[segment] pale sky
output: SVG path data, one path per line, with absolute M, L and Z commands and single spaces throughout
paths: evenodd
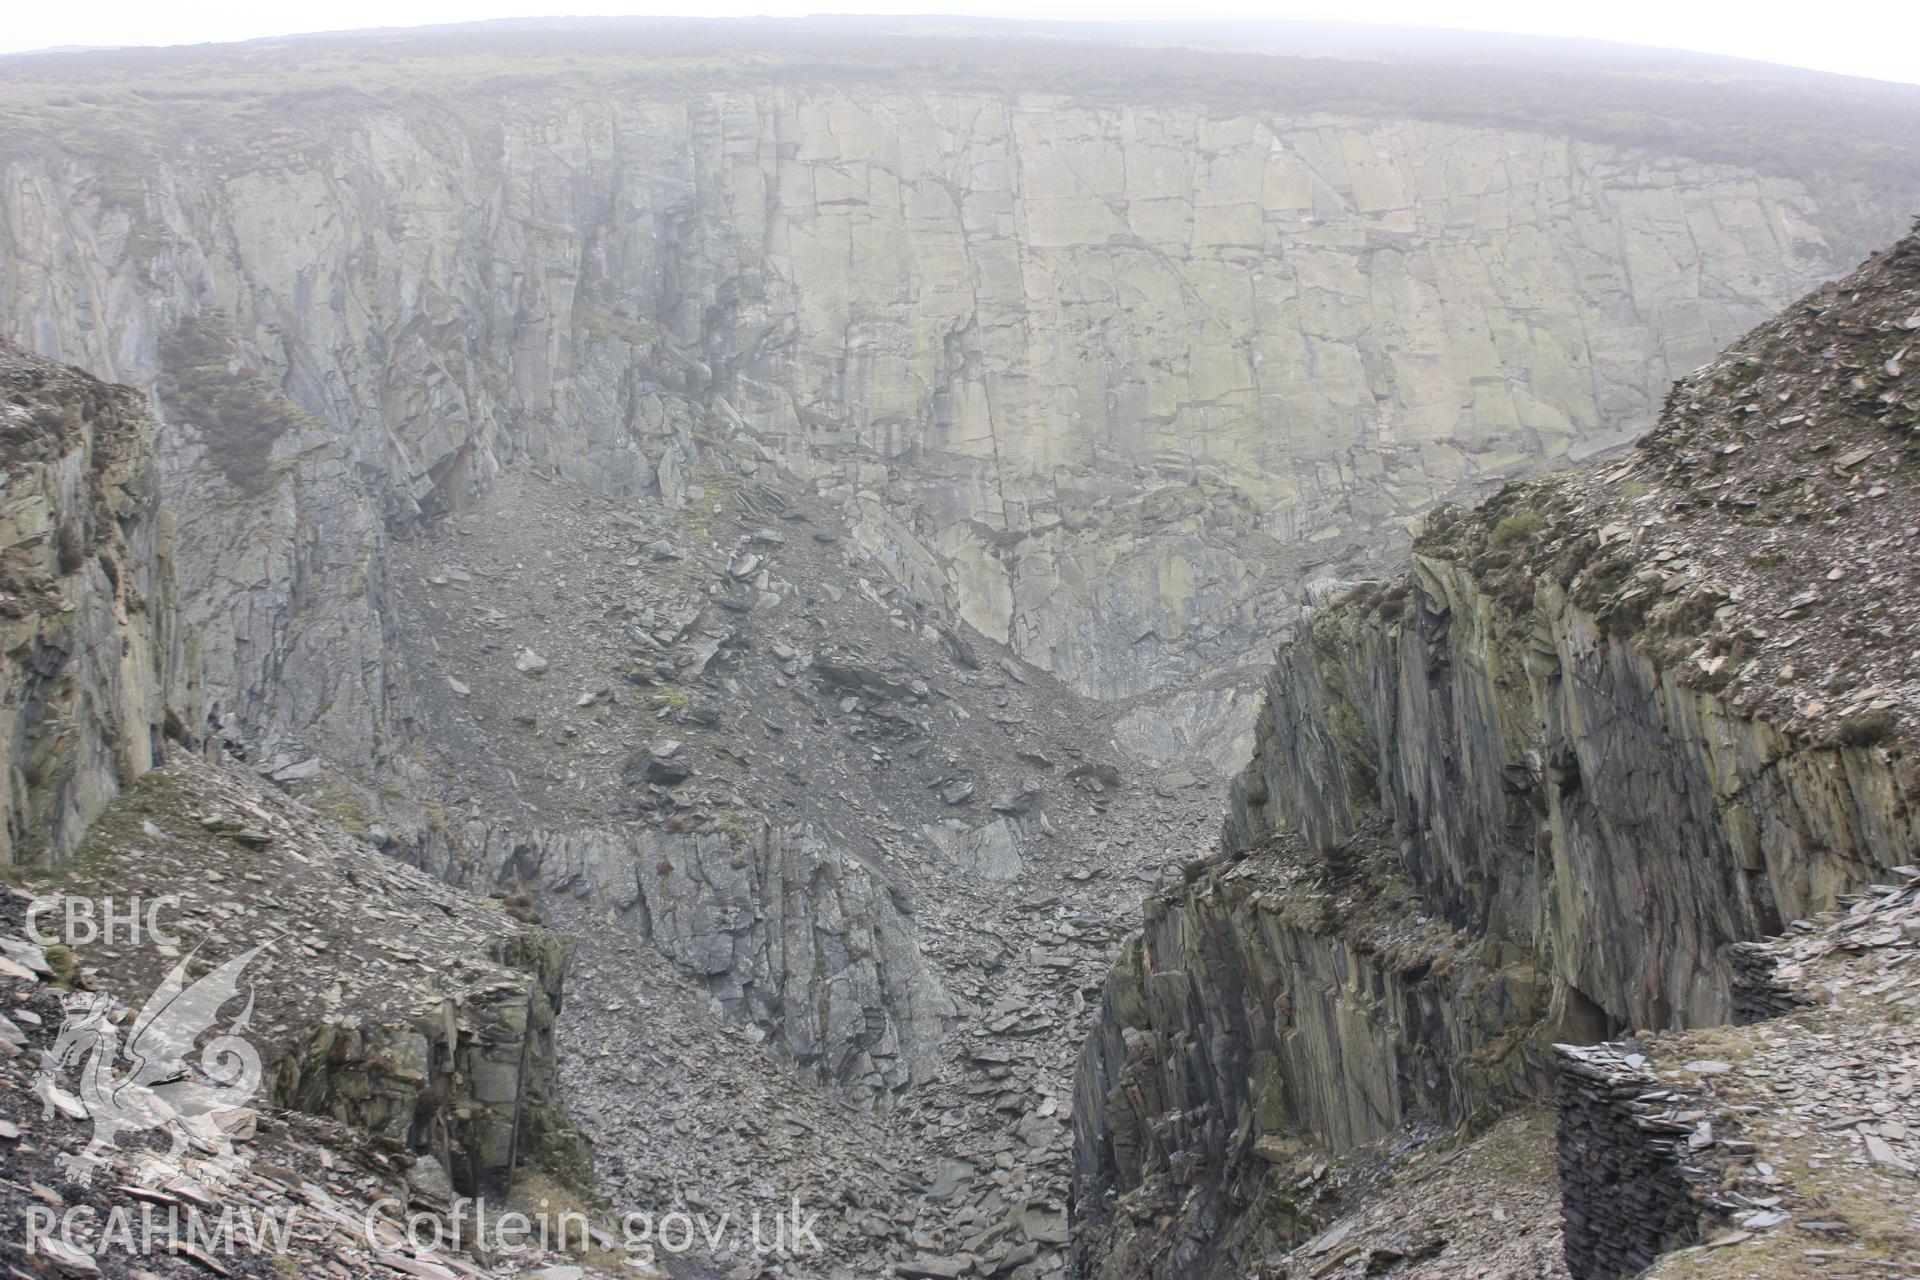
M 567 2 L 544 6 L 537 0 L 334 0 L 310 8 L 258 3 L 211 3 L 204 0 L 70 0 L 63 4 L 17 0 L 0 31 L 0 53 L 66 45 L 181 44 L 377 26 L 402 26 L 553 14 L 620 14 L 793 17 L 815 12 L 897 14 L 916 11 L 987 17 L 1069 20 L 1207 19 L 1352 21 L 1590 38 L 1715 53 L 1920 85 L 1920 4 L 1912 0 L 1823 0 L 1819 3 L 1755 0 L 1703 3 L 1688 0 L 1473 0 L 1450 4 L 1414 0 L 1321 0 L 1317 3 L 1257 0 L 932 0 L 919 10 L 898 0 L 685 0 L 649 5 Z

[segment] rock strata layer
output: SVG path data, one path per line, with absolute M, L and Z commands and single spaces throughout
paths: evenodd
M 1752 943 L 1900 871 L 1920 841 L 1906 664 L 1918 633 L 1902 586 L 1920 579 L 1909 528 L 1916 504 L 1913 352 L 1920 323 L 1920 241 L 1910 237 L 1762 328 L 1672 392 L 1666 417 L 1633 457 L 1513 486 L 1475 511 L 1443 510 L 1416 542 L 1411 573 L 1399 580 L 1332 587 L 1271 668 L 1252 762 L 1236 783 L 1223 841 L 1228 869 L 1194 868 L 1187 888 L 1149 906 L 1147 926 L 1110 977 L 1101 1027 L 1083 1052 L 1076 1095 L 1078 1245 L 1089 1264 L 1119 1273 L 1145 1253 L 1168 1275 L 1240 1265 L 1239 1244 L 1285 1239 L 1259 1211 L 1253 1154 L 1304 1142 L 1329 1155 L 1427 1127 L 1457 1129 L 1562 1075 L 1567 1166 L 1598 1187 L 1631 1181 L 1600 1175 L 1581 1141 L 1681 1187 L 1685 1162 L 1615 1142 L 1638 1122 L 1602 1060 L 1547 1053 L 1551 1040 L 1587 1044 L 1639 1028 L 1703 1027 L 1794 1012 L 1805 1000 Z M 1578 1178 L 1569 1183 L 1568 1260 L 1582 1276 L 1641 1265 L 1697 1229 L 1692 1217 L 1615 1230 L 1646 1207 L 1621 1198 L 1595 1214 Z M 1336 888 L 1372 864 L 1379 907 L 1355 914 Z M 1262 893 L 1262 878 L 1294 865 L 1296 884 L 1277 911 Z M 1446 954 L 1403 945 L 1414 924 L 1455 937 Z M 1285 932 L 1286 912 L 1310 914 L 1322 902 L 1314 930 Z M 1804 590 L 1806 562 L 1818 555 L 1825 589 Z M 1409 921 L 1387 944 L 1380 920 Z M 1835 459 L 1809 477 L 1802 459 Z

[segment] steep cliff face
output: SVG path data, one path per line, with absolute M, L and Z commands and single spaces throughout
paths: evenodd
M 386 535 L 350 453 L 327 425 L 292 402 L 227 332 L 218 309 L 182 319 L 159 333 L 157 369 L 142 373 L 167 424 L 160 488 L 177 527 L 175 560 L 182 618 L 198 639 L 199 665 L 209 695 L 195 732 L 212 735 L 267 764 L 282 765 L 322 753 L 352 778 L 413 782 L 402 747 L 407 706 L 405 675 L 389 659 L 395 640 L 387 616 Z
M 5 720 L 0 756 L 6 779 L 0 867 L 64 862 L 93 819 L 115 795 L 163 756 L 170 708 L 192 700 L 184 636 L 176 627 L 170 518 L 158 509 L 158 425 L 139 396 L 0 342 L 0 575 L 1 706 Z
M 220 751 L 199 733 L 203 662 L 233 651 L 205 649 L 180 597 L 205 582 L 203 562 L 174 571 L 182 550 L 163 493 L 161 427 L 142 396 L 0 342 L 1 558 L 7 728 L 0 754 L 7 779 L 4 859 L 8 879 L 40 895 L 87 899 L 86 928 L 55 910 L 31 928 L 71 926 L 62 952 L 8 940 L 36 969 L 9 962 L 9 978 L 70 984 L 125 1001 L 121 1016 L 148 999 L 189 948 L 207 968 L 255 943 L 270 951 L 255 963 L 266 1095 L 273 1103 L 346 1123 L 366 1139 L 440 1163 L 439 1185 L 502 1196 L 520 1165 L 536 1161 L 575 1180 L 590 1177 L 590 1159 L 554 1096 L 554 1023 L 570 949 L 561 938 L 391 860 L 253 777 L 194 758 Z M 179 928 L 176 944 L 95 929 L 93 910 L 141 913 L 149 928 Z M 270 436 L 252 418 L 214 465 L 251 484 L 244 446 Z M 210 360 L 205 375 L 213 400 L 252 386 Z M 111 1044 L 95 1064 L 110 1080 L 119 1069 Z
M 1418 539 L 1409 577 L 1347 589 L 1306 619 L 1271 671 L 1253 761 L 1235 785 L 1223 863 L 1149 910 L 1147 929 L 1110 978 L 1103 1022 L 1080 1061 L 1077 1142 L 1083 1254 L 1117 1276 L 1146 1253 L 1165 1274 L 1236 1265 L 1297 1227 L 1252 1212 L 1275 1178 L 1258 1157 L 1299 1139 L 1332 1154 L 1424 1123 L 1453 1127 L 1542 1088 L 1552 1039 L 1588 1043 L 1637 1028 L 1700 1027 L 1734 1021 L 1735 944 L 1771 934 L 1909 863 L 1920 840 L 1920 783 L 1911 752 L 1915 618 L 1905 586 L 1920 577 L 1911 527 L 1920 499 L 1911 481 L 1920 413 L 1913 354 L 1920 346 L 1920 237 L 1909 236 L 1846 280 L 1802 301 L 1673 390 L 1662 423 L 1630 458 L 1513 486 L 1478 510 L 1441 512 Z M 1357 911 L 1365 868 L 1373 864 L 1385 910 Z
M 1772 723 L 1742 714 L 1679 670 L 1662 670 L 1634 639 L 1610 632 L 1549 579 L 1514 614 L 1484 591 L 1471 566 L 1421 556 L 1404 596 L 1390 601 L 1369 592 L 1312 620 L 1275 668 L 1270 719 L 1229 824 L 1228 841 L 1244 846 L 1277 829 L 1297 830 L 1314 848 L 1342 844 L 1367 815 L 1390 813 L 1422 902 L 1451 923 L 1550 956 L 1568 1000 L 1597 1010 L 1614 1029 L 1728 1021 L 1727 943 L 1769 933 L 1823 906 L 1874 869 L 1899 863 L 1920 833 L 1905 767 L 1873 746 L 1798 747 Z M 1525 504 L 1509 495 L 1489 519 Z
M 571 86 L 529 54 L 516 82 L 463 86 L 461 59 L 435 64 L 431 90 L 372 65 L 360 79 L 321 79 L 299 105 L 263 98 L 235 121 L 213 96 L 223 64 L 152 70 L 149 97 L 23 89 L 48 138 L 12 149 L 0 170 L 0 310 L 15 337 L 117 379 L 160 385 L 169 418 L 210 440 L 193 407 L 168 403 L 169 334 L 209 305 L 225 306 L 232 358 L 290 396 L 331 438 L 289 428 L 274 465 L 300 505 L 280 562 L 357 565 L 378 590 L 379 525 L 464 505 L 501 465 L 520 461 L 616 493 L 687 503 L 702 423 L 743 424 L 843 502 L 861 539 L 915 595 L 1096 697 L 1131 695 L 1262 656 L 1315 572 L 1356 573 L 1438 498 L 1629 435 L 1650 420 L 1662 389 L 1758 319 L 1890 234 L 1915 195 L 1768 161 L 1704 159 L 1544 129 L 1458 123 L 1459 110 L 1295 103 L 1276 113 L 1197 87 L 1116 103 L 1108 87 L 1008 92 L 931 63 L 881 75 L 855 64 L 831 83 L 735 52 L 713 84 L 689 89 L 640 72 L 614 76 L 582 46 Z M 237 707 L 255 740 L 304 730 L 319 708 L 381 734 L 385 689 L 305 688 L 293 660 L 264 706 Z M 286 630 L 282 649 L 355 615 L 288 589 L 278 599 L 250 587 L 247 617 L 320 615 Z M 234 638 L 243 677 L 269 659 L 245 631 Z M 1378 89 L 1358 67 L 1346 79 L 1361 100 Z M 1275 85 L 1315 67 L 1272 62 Z
M 1373 823 L 1329 858 L 1289 835 L 1200 870 L 1189 887 L 1149 899 L 1144 932 L 1130 941 L 1108 978 L 1100 1019 L 1082 1054 L 1075 1095 L 1077 1251 L 1088 1274 L 1108 1277 L 1244 1274 L 1262 1258 L 1295 1245 L 1340 1202 L 1337 1183 L 1323 1178 L 1330 1157 L 1418 1125 L 1426 1132 L 1480 1121 L 1542 1090 L 1548 1078 L 1539 1038 L 1552 1028 L 1550 982 L 1525 952 L 1447 925 L 1421 911 L 1382 823 Z

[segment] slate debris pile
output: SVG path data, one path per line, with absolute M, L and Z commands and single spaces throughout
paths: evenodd
M 478 505 L 401 547 L 404 655 L 429 708 L 424 765 L 469 830 L 484 823 L 490 854 L 545 918 L 582 939 L 559 1030 L 566 1099 L 595 1145 L 607 1194 L 640 1207 L 700 1201 L 746 1211 L 795 1186 L 835 1205 L 827 1256 L 786 1262 L 784 1275 L 871 1275 L 890 1261 L 960 1275 L 1051 1276 L 1065 1269 L 1073 1059 L 1118 935 L 1143 894 L 1214 840 L 1222 786 L 1208 766 L 1146 764 L 1113 742 L 1112 722 L 1131 708 L 1092 703 L 980 637 L 955 631 L 918 606 L 848 529 L 834 506 L 766 463 L 738 442 L 712 442 L 685 511 L 618 502 L 521 472 L 506 472 Z M 875 876 L 927 975 L 953 998 L 951 1024 L 910 1082 L 868 1101 L 795 1087 L 778 1032 L 715 1025 L 716 1002 L 763 990 L 757 970 L 712 971 L 746 955 L 738 928 L 841 940 L 854 951 L 877 925 L 839 911 L 846 893 L 756 900 L 751 919 L 722 904 L 726 866 L 688 841 L 734 841 L 736 866 L 768 827 L 824 843 L 844 884 Z M 639 872 L 660 897 L 609 899 L 590 890 L 560 851 L 632 841 L 639 830 L 665 850 Z M 394 849 L 433 864 L 432 838 L 394 829 Z M 791 990 L 762 1003 L 797 1021 L 806 1011 Z M 729 1257 L 715 1268 L 748 1276 L 767 1260 Z M 716 925 L 679 933 L 690 902 Z M 546 664 L 538 676 L 514 669 L 527 650 Z M 486 884 L 493 867 L 445 868 Z
M 252 1117 L 228 1130 L 239 1160 L 224 1160 L 212 1145 L 195 1141 L 176 1159 L 156 1135 L 122 1135 L 116 1147 L 105 1150 L 86 1185 L 69 1180 L 60 1159 L 85 1149 L 95 1129 L 84 1100 L 63 1088 L 44 1106 L 43 1064 L 62 1025 L 71 982 L 85 983 L 87 948 L 80 949 L 78 975 L 59 948 L 43 948 L 27 933 L 28 894 L 0 887 L 0 1166 L 0 1262 L 8 1276 L 53 1280 L 205 1280 L 209 1277 L 281 1280 L 289 1274 L 323 1280 L 476 1280 L 524 1276 L 531 1280 L 581 1280 L 584 1271 L 564 1255 L 534 1249 L 478 1259 L 448 1247 L 407 1240 L 399 1222 L 402 1209 L 445 1214 L 445 1179 L 427 1176 L 432 1162 L 417 1160 L 400 1144 L 359 1127 L 257 1101 Z M 153 1246 L 143 1253 L 99 1243 L 110 1222 L 132 1223 L 128 1237 Z M 72 1213 L 70 1231 L 56 1225 Z
M 1539 1111 L 1521 1111 L 1506 1117 L 1472 1140 L 1390 1144 L 1384 1150 L 1359 1152 L 1324 1166 L 1321 1181 L 1329 1187 L 1323 1228 L 1297 1248 L 1248 1269 L 1262 1280 L 1356 1280 L 1384 1276 L 1405 1280 L 1566 1280 L 1550 1140 L 1553 1116 Z
M 184 956 L 192 979 L 258 944 L 268 944 L 242 975 L 253 991 L 251 1032 L 265 1069 L 265 1100 L 356 1125 L 366 1132 L 436 1159 L 462 1194 L 501 1193 L 510 1185 L 515 1164 L 539 1151 L 563 1166 L 583 1160 L 579 1143 L 552 1097 L 554 1008 L 559 1004 L 570 944 L 549 931 L 514 918 L 502 905 L 460 892 L 378 852 L 247 774 L 182 758 L 136 782 L 93 824 L 70 870 L 35 884 L 36 891 L 102 902 L 151 904 L 164 937 L 78 946 L 76 971 L 87 984 L 138 1010 Z
M 813 1229 L 828 1252 L 827 1264 L 801 1251 L 754 1261 L 787 1267 L 787 1274 L 878 1275 L 922 1185 L 915 1164 L 883 1120 L 855 1103 L 855 1095 L 813 1087 L 774 1059 L 751 1031 L 716 1017 L 706 993 L 625 927 L 581 903 L 551 901 L 546 918 L 579 940 L 559 1025 L 559 1085 L 577 1124 L 597 1138 L 599 1187 L 620 1213 L 730 1212 L 738 1218 L 758 1212 L 769 1223 L 798 1197 L 804 1213 L 819 1213 Z M 710 1260 L 728 1271 L 749 1260 L 724 1251 Z

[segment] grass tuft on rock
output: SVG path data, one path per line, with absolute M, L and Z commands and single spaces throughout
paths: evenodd
M 1532 536 L 1540 531 L 1545 525 L 1544 518 L 1537 512 L 1528 511 L 1503 518 L 1494 527 L 1491 538 L 1494 545 L 1505 545 Z
M 273 382 L 238 363 L 234 345 L 225 332 L 225 316 L 215 310 L 184 322 L 160 342 L 161 368 L 157 395 L 169 417 L 198 429 L 203 435 L 208 458 L 244 497 L 261 497 L 277 485 L 274 448 L 283 434 L 316 424 L 313 418 L 287 398 Z
M 1837 735 L 1843 745 L 1857 747 L 1873 746 L 1892 741 L 1898 731 L 1898 718 L 1895 712 L 1885 709 L 1858 713 L 1847 717 L 1840 724 Z

